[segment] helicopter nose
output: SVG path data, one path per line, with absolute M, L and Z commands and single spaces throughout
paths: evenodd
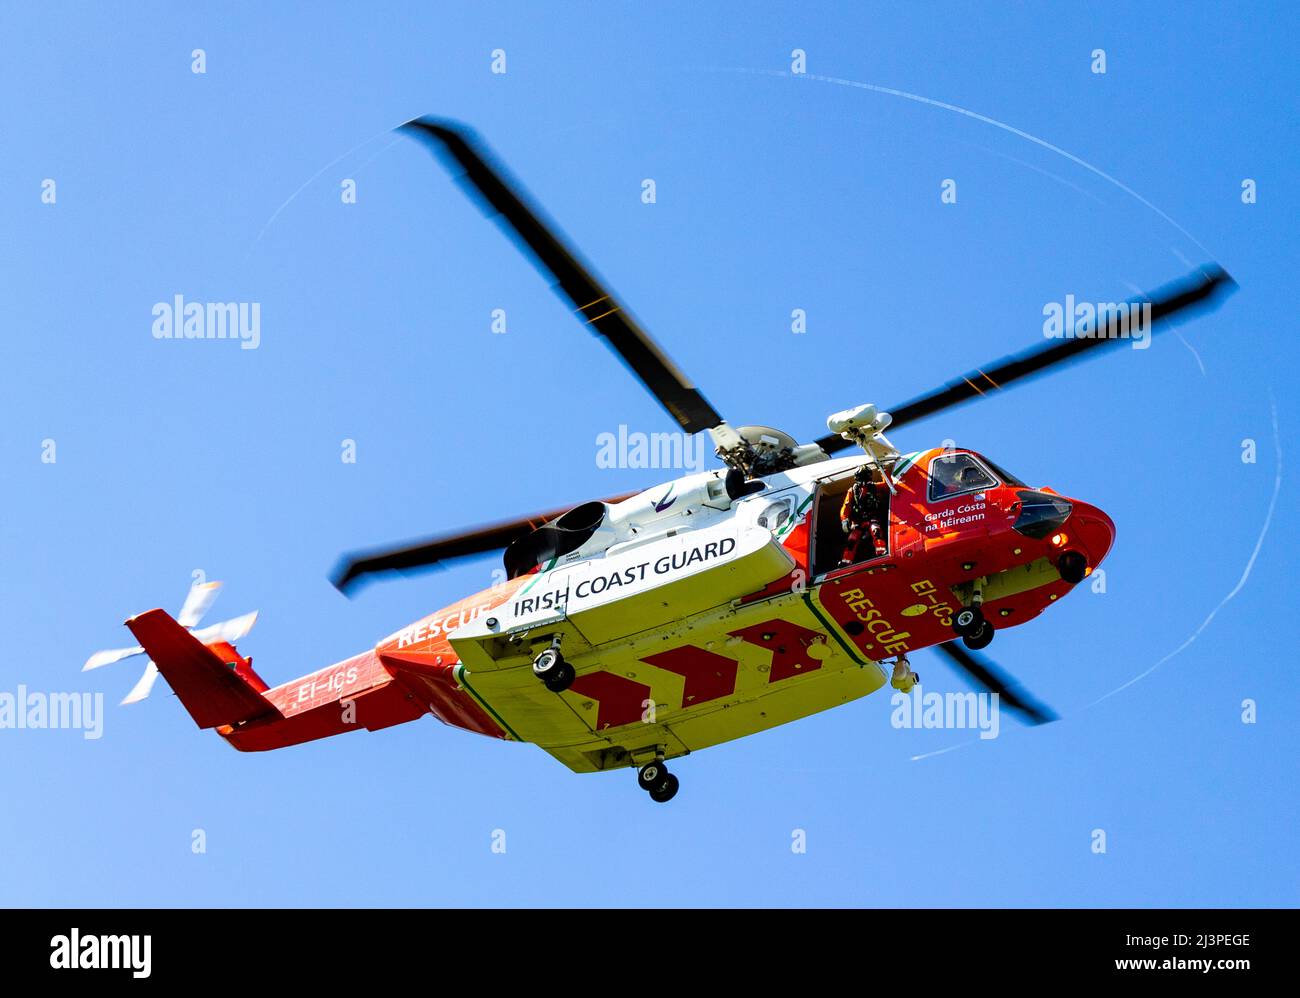
M 1067 566 L 1077 572 L 1080 576 L 1085 575 L 1102 562 L 1112 547 L 1115 536 L 1115 526 L 1110 517 L 1097 507 L 1082 501 L 1071 499 L 1072 511 L 1065 523 L 1063 531 L 1053 535 L 1049 541 L 1062 550 L 1057 562 L 1065 575 Z

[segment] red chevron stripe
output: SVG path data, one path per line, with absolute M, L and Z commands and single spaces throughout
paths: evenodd
M 685 708 L 714 700 L 735 692 L 738 667 L 737 661 L 692 645 L 688 645 L 645 657 L 643 661 L 653 666 L 684 677 L 685 681 L 681 706 Z
M 821 669 L 821 662 L 809 656 L 806 649 L 821 636 L 820 632 L 806 628 L 788 621 L 772 620 L 729 633 L 751 644 L 768 649 L 772 652 L 772 662 L 768 680 L 769 684 L 797 675 Z
M 651 698 L 651 687 L 623 677 L 602 671 L 578 677 L 570 688 L 574 692 L 597 701 L 599 705 L 595 730 L 600 730 L 640 721 L 644 710 L 643 703 Z

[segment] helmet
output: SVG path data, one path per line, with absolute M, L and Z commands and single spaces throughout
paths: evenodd
M 958 475 L 958 483 L 963 487 L 973 487 L 981 483 L 984 477 L 980 471 L 974 466 L 969 465 L 962 468 Z

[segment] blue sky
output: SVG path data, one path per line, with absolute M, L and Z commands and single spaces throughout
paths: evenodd
M 439 904 L 1295 905 L 1297 894 L 1295 755 L 1300 751 L 1294 642 L 1295 482 L 1297 403 L 1294 335 L 1297 16 L 1287 5 L 952 6 L 591 4 L 563 6 L 461 5 L 9 5 L 0 13 L 4 346 L 0 463 L 3 482 L 0 690 L 103 691 L 105 733 L 0 730 L 0 903 L 49 905 Z M 273 685 L 337 660 L 491 581 L 492 557 L 342 599 L 326 579 L 339 552 L 649 485 L 666 475 L 596 467 L 596 436 L 618 429 L 669 430 L 668 420 L 424 150 L 389 130 L 423 112 L 474 123 L 723 413 L 814 437 L 828 413 L 866 401 L 895 404 L 976 365 L 1039 342 L 1044 302 L 1125 297 L 1217 259 L 1242 285 L 1226 306 L 1137 351 L 1124 350 L 899 432 L 904 450 L 956 439 L 1024 477 L 1102 506 L 1118 524 L 1104 595 L 1082 590 L 1032 624 L 1002 633 L 988 651 L 1064 719 L 971 745 L 965 732 L 894 730 L 882 695 L 677 762 L 684 789 L 667 808 L 647 803 L 629 773 L 576 776 L 535 748 L 476 737 L 429 720 L 270 754 L 241 755 L 195 726 L 164 689 L 143 705 L 119 709 L 136 663 L 80 674 L 91 650 L 129 642 L 122 619 L 152 606 L 178 607 L 196 569 L 227 584 L 211 619 L 259 607 L 259 628 L 240 645 Z M 173 297 L 262 303 L 261 346 L 153 339 L 151 307 Z M 785 74 L 798 47 L 813 75 L 895 89 L 968 109 L 1067 151 L 1113 179 L 986 121 L 892 94 Z M 933 654 L 912 661 L 930 689 L 963 688 Z M 1192 643 L 1140 681 L 1093 705 L 1183 645 L 1236 589 Z M 807 335 L 789 332 L 793 308 L 807 310 Z M 489 332 L 495 308 L 507 310 L 508 334 Z M 341 203 L 342 179 L 357 180 L 357 204 Z M 357 441 L 357 464 L 340 462 L 341 440 Z M 957 181 L 958 203 L 940 203 L 942 180 Z M 1257 181 L 1258 203 L 1242 204 L 1243 179 Z M 43 179 L 56 180 L 57 203 L 41 203 Z M 643 179 L 656 180 L 657 203 L 641 203 Z M 1257 441 L 1258 462 L 1242 463 L 1242 440 Z M 1107 73 L 1089 71 L 1095 48 L 1106 50 Z

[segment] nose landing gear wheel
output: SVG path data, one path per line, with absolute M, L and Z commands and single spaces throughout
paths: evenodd
M 1072 585 L 1078 584 L 1088 575 L 1088 567 L 1087 558 L 1080 552 L 1071 550 L 1061 554 L 1057 562 L 1058 571 L 1065 582 Z
M 964 638 L 979 631 L 981 627 L 986 626 L 986 621 L 981 609 L 975 606 L 961 608 L 952 618 L 952 627 L 956 634 Z
M 979 628 L 972 633 L 963 635 L 962 640 L 964 645 L 971 650 L 979 650 L 988 646 L 993 639 L 995 631 L 992 625 L 983 619 Z
M 565 660 L 556 648 L 547 648 L 536 657 L 533 663 L 534 674 L 541 679 L 548 690 L 555 693 L 563 692 L 571 686 L 576 677 L 576 670 Z

